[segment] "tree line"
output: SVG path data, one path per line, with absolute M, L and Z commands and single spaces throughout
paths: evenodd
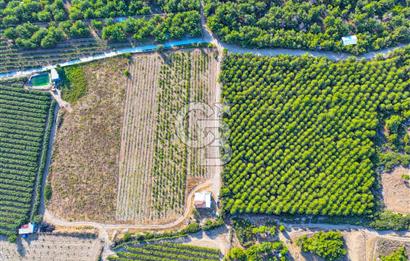
M 400 43 L 406 43 L 410 41 L 410 8 L 406 2 L 401 0 L 388 0 L 376 1 L 366 0 L 330 1 L 326 0 L 308 1 L 266 1 L 256 0 L 238 1 L 234 0 L 226 1 L 220 1 L 206 0 L 205 11 L 208 17 L 208 23 L 212 31 L 218 35 L 224 41 L 251 47 L 278 47 L 312 49 L 339 51 L 345 51 L 357 54 L 380 49 Z M 343 46 L 341 36 L 357 34 L 358 40 L 357 45 Z

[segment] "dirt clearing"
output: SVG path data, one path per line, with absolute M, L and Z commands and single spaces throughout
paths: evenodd
M 16 243 L 11 243 L 4 241 L 0 241 L 0 260 L 9 260 L 50 261 L 98 261 L 102 250 L 102 242 L 93 235 L 80 235 L 82 236 L 66 234 L 39 234 L 37 235 L 31 235 L 29 238 L 20 240 Z
M 396 212 L 403 213 L 410 213 L 410 188 L 409 181 L 405 182 L 401 175 L 410 175 L 410 170 L 402 167 L 397 167 L 394 171 L 390 173 L 386 173 L 382 174 L 382 179 L 383 195 L 385 207 L 389 210 Z

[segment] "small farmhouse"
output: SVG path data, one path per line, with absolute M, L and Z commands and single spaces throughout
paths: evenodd
M 194 198 L 194 204 L 196 208 L 211 208 L 211 192 L 197 192 L 199 193 L 195 193 Z
M 344 46 L 350 45 L 354 45 L 357 44 L 357 40 L 358 40 L 356 35 L 352 35 L 348 36 L 342 37 L 342 41 Z

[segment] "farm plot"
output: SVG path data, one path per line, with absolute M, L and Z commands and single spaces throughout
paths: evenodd
M 140 223 L 153 222 L 162 222 L 173 219 L 182 214 L 185 200 L 187 176 L 206 178 L 208 174 L 207 169 L 202 165 L 205 155 L 205 149 L 188 147 L 177 134 L 177 123 L 178 114 L 188 106 L 189 102 L 202 102 L 211 103 L 216 99 L 213 90 L 216 79 L 215 74 L 209 74 L 215 60 L 212 52 L 208 50 L 196 50 L 192 52 L 167 53 L 160 56 L 156 54 L 135 56 L 131 69 L 131 75 L 127 89 L 127 97 L 122 135 L 119 181 L 116 216 L 118 220 L 132 220 Z M 183 135 L 188 136 L 197 131 L 193 126 L 192 114 L 183 121 Z
M 32 235 L 26 239 L 18 243 L 18 247 L 13 243 L 9 243 L 5 241 L 0 241 L 0 260 L 18 260 L 41 261 L 47 260 L 76 261 L 98 261 L 102 250 L 102 242 L 94 235 L 90 235 L 86 234 L 82 235 L 58 234 L 40 234 L 38 235 Z
M 0 194 L 0 235 L 10 235 L 15 234 L 18 226 L 30 219 L 30 215 L 36 214 L 39 200 L 39 194 L 42 175 L 44 170 L 47 150 L 49 133 L 53 114 L 53 108 L 49 93 L 29 92 L 23 89 L 23 80 L 7 81 L 0 82 Z
M 168 260 L 191 261 L 215 261 L 220 260 L 221 254 L 219 250 L 217 249 L 180 244 L 172 243 L 160 243 L 156 244 L 148 244 L 140 246 L 136 246 L 130 245 L 125 247 L 124 251 L 117 252 L 117 256 L 110 256 L 107 260 L 116 261 L 134 260 L 145 261 L 157 261 Z
M 410 144 L 402 129 L 409 117 L 409 82 L 408 65 L 410 57 L 409 48 L 405 48 L 385 59 L 366 61 L 349 60 L 340 62 L 334 62 L 323 58 L 281 56 L 272 58 L 268 57 L 229 55 L 224 61 L 221 78 L 224 85 L 223 95 L 226 102 L 231 105 L 231 114 L 226 116 L 224 120 L 229 126 L 231 131 L 229 141 L 232 148 L 232 159 L 224 168 L 224 187 L 222 191 L 225 203 L 223 208 L 230 213 L 300 214 L 342 216 L 372 214 L 375 210 L 375 198 L 373 192 L 378 167 L 387 165 L 386 159 L 378 161 L 386 154 L 395 151 L 389 164 L 394 166 L 402 164 L 398 159 L 408 157 L 408 150 L 403 149 Z M 389 142 L 396 144 L 388 149 L 378 145 L 383 138 L 379 131 L 385 125 L 390 131 Z
M 50 179 L 53 193 L 48 208 L 57 215 L 69 219 L 108 221 L 115 220 L 115 206 L 117 191 L 118 170 L 121 133 L 121 128 L 123 120 L 123 106 L 125 99 L 126 78 L 123 73 L 127 67 L 128 60 L 123 58 L 115 58 L 89 64 L 78 68 L 83 69 L 86 86 L 85 95 L 72 104 L 73 112 L 62 116 L 57 133 L 53 154 L 53 161 L 51 166 Z

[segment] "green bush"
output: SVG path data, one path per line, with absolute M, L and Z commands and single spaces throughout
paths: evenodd
M 52 187 L 50 183 L 47 183 L 44 190 L 44 197 L 47 203 L 51 198 L 52 196 Z
M 79 99 L 84 96 L 87 92 L 87 81 L 82 66 L 71 66 L 63 68 L 63 94 L 62 92 L 63 99 L 71 103 L 75 103 Z
M 407 261 L 409 260 L 404 247 L 401 247 L 399 248 L 389 255 L 380 257 L 382 261 Z
M 297 242 L 298 246 L 300 246 L 303 252 L 310 252 L 318 256 L 330 261 L 335 260 L 347 254 L 347 252 L 344 246 L 344 240 L 342 234 L 339 232 L 329 231 L 331 232 L 319 232 L 310 237 L 304 236 L 298 239 Z
M 382 212 L 377 214 L 370 223 L 369 226 L 373 227 L 374 229 L 381 230 L 409 230 L 410 228 L 410 214 L 402 214 L 396 213 L 389 211 L 384 211 Z

